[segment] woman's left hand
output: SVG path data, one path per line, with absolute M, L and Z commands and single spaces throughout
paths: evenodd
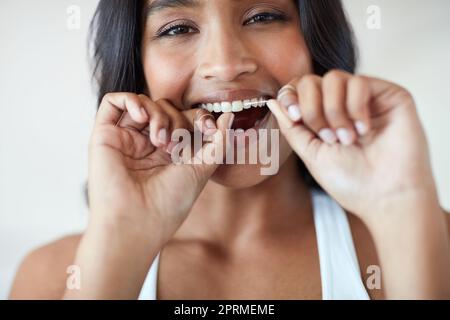
M 269 101 L 269 107 L 277 119 L 282 133 L 294 150 L 301 158 L 314 178 L 343 208 L 363 218 L 375 209 L 380 200 L 396 195 L 418 191 L 435 192 L 435 185 L 430 163 L 427 141 L 416 111 L 415 103 L 410 93 L 398 85 L 381 80 L 364 76 L 354 75 L 341 71 L 331 71 L 323 77 L 308 75 L 292 81 L 280 91 L 278 99 Z

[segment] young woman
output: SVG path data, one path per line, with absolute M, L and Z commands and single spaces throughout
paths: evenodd
M 96 72 L 99 83 L 99 108 L 89 148 L 89 178 L 90 222 L 84 234 L 66 238 L 34 251 L 23 261 L 11 293 L 11 298 L 212 299 L 317 299 L 450 298 L 450 242 L 447 218 L 439 203 L 426 140 L 411 93 L 394 83 L 355 74 L 355 52 L 351 33 L 340 2 L 333 0 L 186 0 L 100 1 L 94 21 Z M 246 129 L 254 127 L 281 131 L 278 175 L 261 176 L 262 163 L 252 165 L 192 163 L 174 164 L 171 158 L 176 147 L 170 138 L 177 129 L 200 130 L 211 139 L 202 146 L 220 151 L 220 139 L 229 135 L 228 129 Z M 270 99 L 266 106 L 229 112 L 229 104 L 221 102 L 244 101 L 256 98 Z M 79 266 L 81 281 L 79 291 L 66 287 L 67 267 L 71 265 Z

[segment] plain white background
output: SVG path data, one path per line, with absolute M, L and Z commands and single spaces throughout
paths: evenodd
M 0 118 L 0 298 L 6 298 L 17 267 L 24 256 L 31 249 L 65 235 L 83 230 L 87 220 L 87 211 L 83 196 L 83 187 L 87 174 L 87 145 L 95 113 L 95 94 L 91 85 L 86 49 L 88 25 L 98 1 L 89 0 L 40 0 L 1 0 L 0 5 Z M 421 1 L 417 0 L 372 0 L 344 0 L 359 42 L 361 57 L 360 72 L 389 79 L 407 87 L 415 96 L 419 111 L 429 139 L 434 170 L 442 205 L 450 209 L 450 124 L 450 94 L 448 77 L 450 73 L 450 2 L 446 0 Z M 368 30 L 366 23 L 369 16 L 366 11 L 370 5 L 377 5 L 381 10 L 381 30 Z M 68 30 L 67 24 L 68 15 L 66 11 L 72 4 L 81 8 L 81 27 L 77 30 Z

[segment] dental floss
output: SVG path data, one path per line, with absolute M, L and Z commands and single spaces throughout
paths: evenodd
M 261 100 L 259 101 L 251 102 L 253 101 L 248 102 L 242 104 L 246 105 L 257 105 L 263 103 L 267 105 L 267 104 L 269 100 Z M 126 109 L 125 111 L 123 111 L 119 119 L 115 125 L 116 128 L 120 123 L 124 117 L 126 113 Z
M 269 100 L 261 100 L 259 101 L 254 101 L 256 102 L 249 101 L 251 102 L 242 103 L 245 105 L 257 105 L 261 103 L 265 103 L 267 106 L 267 104 Z

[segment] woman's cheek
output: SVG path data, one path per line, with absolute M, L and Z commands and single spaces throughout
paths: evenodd
M 260 49 L 264 56 L 265 65 L 268 70 L 280 83 L 280 85 L 284 85 L 290 81 L 295 77 L 301 76 L 313 72 L 310 53 L 303 39 L 302 34 L 297 30 L 287 32 L 283 36 L 271 38 L 269 42 L 272 45 Z
M 146 82 L 149 88 L 150 98 L 155 101 L 159 99 L 170 99 L 175 103 L 182 94 L 191 73 L 187 68 L 190 65 L 187 60 L 188 59 L 181 54 L 177 55 L 169 55 L 161 53 L 152 52 L 145 55 L 143 65 Z

